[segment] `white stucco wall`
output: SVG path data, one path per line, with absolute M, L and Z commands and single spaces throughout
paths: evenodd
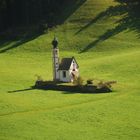
M 69 71 L 65 71 L 66 73 L 66 77 L 63 77 L 63 70 L 61 71 L 62 70 L 59 71 L 60 81 L 65 82 L 71 82 L 70 73 Z
M 76 62 L 73 60 L 72 64 L 71 64 L 69 72 L 70 72 L 71 75 L 71 71 L 72 73 L 74 68 L 75 70 L 75 71 L 78 75 L 76 76 L 79 76 L 79 70 Z M 73 67 L 73 61 L 75 63 L 75 67 Z

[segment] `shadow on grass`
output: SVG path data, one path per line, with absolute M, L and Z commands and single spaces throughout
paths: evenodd
M 34 88 L 32 87 L 28 88 L 19 90 L 9 91 L 7 92 L 10 93 L 22 92 L 34 90 Z
M 119 33 L 128 28 L 124 25 L 125 26 L 120 25 L 122 26 L 118 26 L 113 29 L 111 29 L 107 30 L 104 34 L 98 37 L 99 38 L 89 44 L 82 50 L 81 49 L 80 53 L 83 53 L 96 46 L 97 44 L 102 42 L 108 39 L 113 36 L 114 36 Z
M 77 86 L 61 85 L 46 85 L 36 86 L 36 85 L 29 88 L 19 90 L 9 91 L 7 92 L 10 93 L 15 93 L 28 91 L 35 90 L 42 90 L 49 91 L 47 90 L 55 91 L 59 91 L 64 93 L 62 94 L 78 94 L 76 93 L 85 94 L 95 94 L 108 93 L 112 92 L 112 90 L 108 88 L 105 87 L 103 88 L 98 89 L 96 86 L 83 86 L 81 87 Z
M 63 85 L 59 83 L 55 83 L 52 81 L 36 81 L 35 86 L 34 86 L 31 88 L 43 90 L 48 90 L 61 91 L 69 93 L 95 93 L 93 94 L 100 93 L 108 93 L 113 91 L 108 87 L 107 86 L 105 87 L 98 88 L 97 86 L 91 85 L 84 85 L 80 86 L 74 85 Z
M 122 5 L 119 5 L 115 6 L 111 6 L 104 11 L 100 13 L 92 20 L 86 25 L 80 29 L 80 30 L 75 33 L 76 35 L 85 30 L 89 27 L 94 24 L 99 20 L 102 19 L 106 19 L 110 17 L 118 15 L 123 14 L 127 12 L 126 6 Z
M 64 2 L 60 7 L 59 12 L 57 10 L 55 17 L 54 18 L 54 22 L 57 22 L 54 24 L 58 25 L 56 24 L 63 24 L 76 10 L 83 4 L 88 0 L 68 0 Z
M 125 2 L 120 2 L 121 1 L 120 0 L 117 0 L 118 1 L 121 3 L 117 5 L 109 7 L 109 8 L 102 12 L 90 22 L 82 28 L 77 32 L 74 34 L 78 35 L 81 32 L 85 30 L 89 27 L 94 24 L 99 20 L 102 19 L 106 19 L 115 16 L 122 16 L 122 18 L 117 21 L 116 22 L 117 26 L 114 28 L 108 30 L 103 34 L 96 39 L 96 40 L 92 42 L 83 49 L 80 53 L 82 53 L 87 51 L 99 43 L 110 38 L 111 37 L 127 29 L 130 31 L 134 31 L 137 32 L 138 38 L 140 37 L 140 13 L 139 15 L 140 9 L 140 4 L 139 2 L 137 3 L 129 4 Z
M 16 35 L 15 36 L 17 35 L 17 38 L 16 36 L 14 40 L 14 34 L 12 37 L 11 33 L 9 37 L 6 37 L 8 36 L 2 38 L 1 40 L 4 40 L 0 42 L 0 53 L 4 53 L 12 49 L 14 49 L 25 43 L 35 39 L 35 38 L 39 37 L 42 33 L 43 32 L 39 32 L 36 30 L 32 31 L 28 31 L 30 32 L 27 31 L 24 35 L 24 32 L 23 35 L 19 35 L 19 36 L 18 38 L 18 33 L 16 34 L 15 32 Z M 13 42 L 17 42 L 15 43 L 11 45 L 9 45 Z
M 83 87 L 72 86 L 60 85 L 59 86 L 55 86 L 49 87 L 51 86 L 39 87 L 34 87 L 33 89 L 45 90 L 48 91 L 48 90 L 55 91 L 59 91 L 64 93 L 65 94 L 78 94 L 76 93 L 83 94 L 98 94 L 109 93 L 113 92 L 111 90 L 106 88 L 98 89 L 95 87 L 89 87 L 91 88 L 87 87 L 83 86 Z

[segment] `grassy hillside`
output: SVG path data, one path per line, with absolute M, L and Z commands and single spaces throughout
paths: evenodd
M 138 140 L 140 137 L 140 123 L 139 119 L 140 113 L 139 109 L 140 107 L 139 88 L 140 78 L 140 68 L 139 64 L 140 58 L 140 36 L 139 17 L 133 16 L 130 10 L 128 10 L 126 6 L 112 0 L 88 0 L 86 1 L 77 1 L 77 6 L 66 7 L 63 12 L 59 14 L 58 18 L 60 22 L 65 21 L 64 23 L 59 25 L 42 35 L 26 36 L 26 34 L 12 40 L 1 40 L 0 45 L 0 129 L 0 139 L 5 140 L 40 140 L 46 139 L 53 140 L 72 140 L 70 139 L 79 140 L 94 140 L 92 139 L 101 140 L 111 139 Z M 41 75 L 44 79 L 48 80 L 52 79 L 51 42 L 54 36 L 54 34 L 58 36 L 59 40 L 60 53 L 61 57 L 71 56 L 75 56 L 80 66 L 80 74 L 85 80 L 92 77 L 95 79 L 114 80 L 119 81 L 114 87 L 114 92 L 110 94 L 81 94 L 77 93 L 73 94 L 65 92 L 34 90 L 29 89 L 34 83 L 36 74 Z
M 130 9 L 125 5 L 118 2 L 114 2 L 114 0 L 108 0 L 104 1 L 98 0 L 77 0 L 77 4 L 72 2 L 67 4 L 72 4 L 64 8 L 62 12 L 59 13 L 57 17 L 58 23 L 63 23 L 62 25 L 58 25 L 53 29 L 49 29 L 46 34 L 41 36 L 33 27 L 34 31 L 32 34 L 28 28 L 25 33 L 21 36 L 13 38 L 12 43 L 11 40 L 8 42 L 1 42 L 1 47 L 0 52 L 10 51 L 22 51 L 26 50 L 33 51 L 46 51 L 51 49 L 50 43 L 55 35 L 53 34 L 57 35 L 60 41 L 60 46 L 61 50 L 75 50 L 79 52 L 84 52 L 92 50 L 96 51 L 111 51 L 125 49 L 139 48 L 140 26 L 140 20 L 139 16 L 134 15 L 131 8 Z M 11 36 L 14 36 L 15 34 L 11 32 Z M 26 29 L 24 27 L 21 31 Z

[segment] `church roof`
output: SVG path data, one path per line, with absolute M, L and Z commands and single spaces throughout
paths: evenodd
M 59 66 L 59 70 L 69 70 L 72 62 L 73 60 L 74 59 L 78 67 L 79 67 L 74 57 L 70 58 L 62 58 L 61 62 Z

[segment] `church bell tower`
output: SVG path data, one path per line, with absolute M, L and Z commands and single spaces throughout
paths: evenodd
M 59 66 L 59 54 L 58 41 L 56 37 L 54 37 L 54 40 L 52 42 L 53 47 L 52 51 L 53 55 L 52 53 L 53 57 L 52 55 L 53 65 L 53 81 L 59 81 L 59 70 L 58 72 Z

